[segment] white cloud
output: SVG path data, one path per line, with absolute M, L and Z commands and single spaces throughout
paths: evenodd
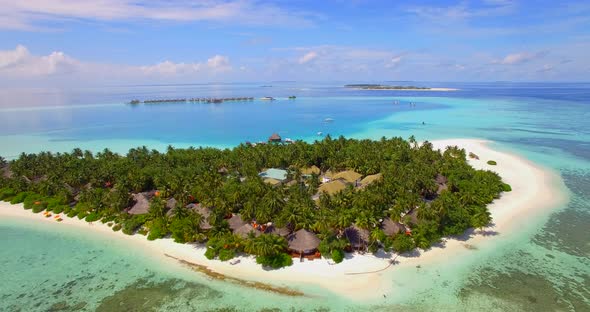
M 318 57 L 318 53 L 314 51 L 310 51 L 302 56 L 303 57 L 299 58 L 299 64 L 304 64 L 309 62 L 317 58 Z
M 53 52 L 46 56 L 37 56 L 31 55 L 27 48 L 19 44 L 14 50 L 0 51 L 0 75 L 5 75 L 17 77 L 34 77 L 61 74 L 77 70 L 78 68 L 82 66 L 80 62 L 68 56 L 62 52 Z
M 122 20 L 126 21 L 139 20 L 154 20 L 187 22 L 196 21 L 211 21 L 261 25 L 282 25 L 309 26 L 317 15 L 308 12 L 286 9 L 276 5 L 253 0 L 214 0 L 202 1 L 180 0 L 167 1 L 159 0 L 142 1 L 134 0 L 34 0 L 19 1 L 9 0 L 0 0 L 0 28 L 11 29 L 31 30 L 38 29 L 43 22 L 52 21 L 59 21 L 75 19 L 105 21 Z
M 207 60 L 207 66 L 211 69 L 215 71 L 220 72 L 230 71 L 232 68 L 228 57 L 219 55 L 215 55 Z
M 101 79 L 111 81 L 119 79 L 127 83 L 149 79 L 199 78 L 204 79 L 221 74 L 225 74 L 232 71 L 232 66 L 227 56 L 215 55 L 205 61 L 188 63 L 182 62 L 177 63 L 167 60 L 153 65 L 135 66 L 84 62 L 73 58 L 60 51 L 55 51 L 43 56 L 32 55 L 25 46 L 19 45 L 13 50 L 0 51 L 0 82 L 9 82 L 44 81 L 57 76 L 64 81 L 93 83 Z
M 520 53 L 515 53 L 507 55 L 501 59 L 494 60 L 493 62 L 494 64 L 509 65 L 517 65 L 529 62 L 536 59 L 540 58 L 546 55 L 548 53 L 544 52 L 531 53 L 529 52 L 518 52 Z

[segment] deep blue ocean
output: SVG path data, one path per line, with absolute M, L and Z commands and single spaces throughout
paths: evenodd
M 590 311 L 590 83 L 508 83 L 376 82 L 381 83 L 456 88 L 453 92 L 361 90 L 343 88 L 344 83 L 263 82 L 265 83 L 134 86 L 110 86 L 82 89 L 36 89 L 0 90 L 0 156 L 11 159 L 23 152 L 68 151 L 76 147 L 97 151 L 107 148 L 121 153 L 141 145 L 163 150 L 169 145 L 180 147 L 197 146 L 231 147 L 246 141 L 264 141 L 275 131 L 283 137 L 313 141 L 327 135 L 377 139 L 383 136 L 415 137 L 420 140 L 451 138 L 481 138 L 494 141 L 494 147 L 515 153 L 560 174 L 570 194 L 570 202 L 542 216 L 535 216 L 534 227 L 491 255 L 480 255 L 459 276 L 440 275 L 442 280 L 431 283 L 422 282 L 430 276 L 416 277 L 423 284 L 413 294 L 395 301 L 361 304 L 330 296 L 317 300 L 299 301 L 231 286 L 207 283 L 205 279 L 187 280 L 177 274 L 160 270 L 115 247 L 110 248 L 95 238 L 72 237 L 72 233 L 47 233 L 47 229 L 31 230 L 31 225 L 16 224 L 11 220 L 0 220 L 0 276 L 10 276 L 7 282 L 0 286 L 0 311 L 11 311 L 20 306 L 26 311 L 45 311 L 63 300 L 70 311 L 77 305 L 83 310 L 94 310 L 101 307 L 115 312 L 118 308 L 108 303 L 123 298 L 135 303 L 148 294 L 159 299 L 142 306 L 143 310 L 230 311 L 248 311 L 268 308 L 312 310 L 317 309 L 390 311 L 395 308 L 410 311 L 508 311 Z M 219 104 L 179 103 L 128 105 L 130 100 L 203 97 L 272 97 L 277 101 L 228 102 Z M 61 255 L 79 255 L 82 249 L 84 256 L 71 258 L 67 265 L 72 273 L 83 267 L 88 279 L 80 278 L 79 274 L 58 274 L 50 270 L 31 275 L 30 271 L 44 261 L 53 263 Z M 110 270 L 104 263 L 134 264 L 130 270 Z M 62 237 L 49 244 L 41 243 L 47 234 Z M 67 296 L 52 289 L 67 287 L 71 294 Z M 23 251 L 22 246 L 29 244 L 39 252 Z

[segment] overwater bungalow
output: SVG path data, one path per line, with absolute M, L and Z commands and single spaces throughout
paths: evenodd
M 362 229 L 354 225 L 351 226 L 346 228 L 343 233 L 344 237 L 348 240 L 350 245 L 352 249 L 357 250 L 366 250 L 369 243 L 370 233 L 367 229 Z
M 396 221 L 394 221 L 389 218 L 385 218 L 382 223 L 381 227 L 383 231 L 386 235 L 391 236 L 400 233 L 405 233 L 406 231 L 406 227 L 402 224 Z
M 269 137 L 268 142 L 271 143 L 279 143 L 283 140 L 282 139 L 278 133 L 274 133 Z
M 315 252 L 320 243 L 320 239 L 312 232 L 305 229 L 301 229 L 287 236 L 288 246 L 289 250 L 298 253 L 302 255 L 311 254 Z

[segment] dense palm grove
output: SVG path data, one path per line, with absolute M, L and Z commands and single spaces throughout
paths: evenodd
M 289 144 L 261 144 L 254 146 L 243 144 L 232 149 L 221 150 L 212 148 L 169 149 L 164 153 L 144 148 L 131 149 L 125 157 L 106 150 L 95 154 L 77 149 L 69 153 L 22 154 L 18 159 L 8 162 L 1 159 L 0 199 L 14 203 L 24 202 L 25 208 L 38 212 L 46 210 L 90 221 L 100 221 L 127 234 L 142 233 L 151 240 L 171 236 L 177 242 L 208 242 L 207 257 L 227 260 L 242 252 L 256 255 L 258 262 L 266 266 L 279 267 L 291 264 L 286 238 L 272 234 L 238 236 L 230 230 L 227 220 L 233 214 L 239 214 L 246 223 L 255 220 L 259 224 L 271 222 L 277 227 L 284 227 L 292 231 L 306 229 L 314 232 L 322 240 L 319 249 L 323 256 L 340 262 L 350 243 L 342 236 L 344 229 L 352 225 L 370 231 L 368 251 L 374 252 L 381 248 L 400 252 L 412 250 L 416 247 L 427 248 L 445 236 L 460 234 L 469 228 L 484 227 L 492 221 L 486 205 L 510 188 L 493 172 L 476 170 L 468 165 L 464 149 L 448 148 L 443 153 L 433 149 L 431 143 L 417 144 L 412 137 L 408 142 L 400 138 L 384 139 L 377 141 L 327 137 L 312 144 L 299 141 Z M 300 170 L 313 165 L 319 167 L 322 172 L 351 169 L 363 175 L 382 173 L 382 179 L 363 188 L 349 187 L 331 196 L 323 193 L 314 201 L 320 181 L 319 175 L 303 176 Z M 289 179 L 296 182 L 272 187 L 258 175 L 262 168 L 287 168 Z M 131 194 L 156 190 L 150 201 L 148 214 L 132 215 L 127 212 L 133 203 Z M 404 222 L 412 231 L 387 236 L 380 224 L 384 218 Z M 206 221 L 212 226 L 206 230 L 202 228 L 204 216 L 186 206 L 193 202 L 209 208 L 211 212 Z M 435 178 L 440 175 L 448 179 L 446 190 L 439 192 Z M 169 198 L 176 199 L 173 208 L 167 205 Z M 418 211 L 413 220 L 408 213 Z

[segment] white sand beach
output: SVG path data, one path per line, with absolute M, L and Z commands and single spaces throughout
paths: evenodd
M 491 149 L 486 141 L 469 139 L 453 139 L 433 142 L 434 146 L 442 149 L 449 145 L 456 145 L 478 155 L 480 160 L 469 160 L 470 164 L 478 169 L 485 169 L 497 172 L 505 182 L 512 186 L 512 192 L 505 193 L 490 206 L 495 226 L 486 230 L 497 232 L 496 235 L 482 235 L 477 229 L 468 241 L 446 239 L 444 248 L 436 247 L 426 251 L 421 251 L 420 257 L 397 257 L 398 263 L 390 267 L 390 259 L 397 255 L 383 255 L 379 256 L 352 254 L 343 262 L 337 265 L 332 265 L 326 259 L 300 262 L 297 259 L 291 267 L 275 270 L 264 270 L 255 262 L 253 257 L 241 257 L 238 265 L 232 265 L 226 262 L 208 260 L 204 256 L 205 247 L 188 244 L 178 244 L 169 239 L 149 241 L 142 235 L 129 236 L 119 232 L 113 232 L 107 225 L 97 222 L 90 224 L 76 218 L 64 218 L 63 222 L 57 222 L 53 218 L 45 218 L 42 213 L 35 214 L 19 205 L 0 202 L 0 218 L 12 217 L 50 223 L 57 227 L 69 226 L 98 233 L 106 239 L 118 239 L 130 241 L 153 255 L 173 265 L 181 263 L 165 255 L 207 267 L 215 272 L 241 279 L 269 283 L 278 286 L 292 286 L 296 289 L 299 284 L 312 284 L 349 298 L 361 300 L 374 298 L 391 291 L 394 286 L 387 274 L 401 266 L 413 266 L 447 260 L 451 255 L 455 257 L 461 254 L 471 252 L 464 246 L 467 244 L 478 247 L 503 239 L 511 233 L 517 232 L 529 216 L 556 207 L 568 199 L 558 190 L 562 183 L 561 178 L 551 171 L 542 169 L 527 160 L 517 156 Z M 496 161 L 498 165 L 492 166 L 487 164 L 488 159 Z M 350 274 L 362 272 L 375 272 L 364 274 Z

